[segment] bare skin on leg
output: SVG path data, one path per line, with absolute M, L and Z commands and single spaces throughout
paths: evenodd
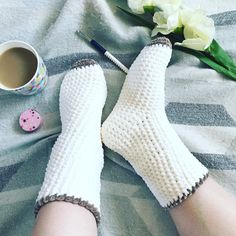
M 169 211 L 172 217 L 180 235 L 185 236 L 221 236 L 225 235 L 230 236 L 236 236 L 236 226 L 235 222 L 236 216 L 236 197 L 229 193 L 211 178 L 208 178 L 197 190 L 192 196 L 187 199 L 180 205 Z
M 83 207 L 74 204 L 63 202 L 53 202 L 47 204 L 41 208 L 38 214 L 37 222 L 33 230 L 32 236 L 80 236 L 97 236 L 97 225 L 94 217 L 92 213 Z

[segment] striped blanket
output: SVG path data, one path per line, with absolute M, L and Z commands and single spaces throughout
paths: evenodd
M 33 45 L 44 59 L 50 76 L 48 85 L 42 93 L 35 96 L 18 96 L 0 90 L 0 236 L 23 236 L 30 235 L 34 222 L 33 208 L 36 196 L 42 183 L 46 166 L 50 155 L 51 149 L 61 129 L 58 106 L 58 100 L 60 85 L 66 72 L 74 62 L 82 58 L 92 58 L 98 61 L 104 70 L 108 88 L 108 98 L 104 109 L 103 120 L 107 117 L 116 102 L 126 76 L 106 59 L 98 54 L 85 42 L 76 36 L 74 32 L 79 29 L 95 38 L 119 58 L 125 65 L 130 66 L 135 57 L 146 43 L 150 41 L 150 31 L 143 27 L 137 27 L 130 18 L 117 10 L 116 5 L 127 7 L 125 0 L 43 0 L 36 1 L 28 0 L 12 0 L 6 1 L 0 0 L 0 42 L 12 39 L 17 39 L 26 41 Z M 210 175 L 231 192 L 236 193 L 236 158 L 235 154 L 236 144 L 236 82 L 230 80 L 203 65 L 195 58 L 182 52 L 174 50 L 166 75 L 166 110 L 168 117 L 174 128 L 186 145 L 200 161 L 210 169 Z M 160 236 L 168 236 L 179 235 L 168 213 L 162 209 L 142 180 L 122 157 L 105 148 L 105 164 L 101 178 L 102 185 L 101 196 L 102 222 L 99 229 L 101 236 L 147 236 L 151 235 Z M 208 10 L 216 25 L 216 38 L 232 57 L 236 59 L 236 2 L 229 0 L 222 1 L 212 0 L 198 1 L 188 0 L 187 3 Z M 18 119 L 21 112 L 28 108 L 35 108 L 42 116 L 44 120 L 41 129 L 34 133 L 26 134 L 19 128 Z

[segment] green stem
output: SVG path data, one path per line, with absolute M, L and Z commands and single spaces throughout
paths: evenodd
M 218 44 L 216 40 L 213 40 L 211 44 L 207 49 L 206 52 L 210 54 L 210 55 L 216 62 L 224 67 L 229 70 L 235 73 L 236 73 L 236 65 L 234 61 L 233 60 L 223 48 Z
M 235 80 L 236 80 L 236 74 L 233 72 L 227 69 L 221 65 L 214 61 L 210 58 L 208 57 L 202 52 L 187 48 L 179 46 L 175 46 L 176 49 L 179 50 L 186 52 L 189 54 L 196 56 L 200 61 L 212 68 L 218 72 L 223 74 L 229 77 L 230 79 Z

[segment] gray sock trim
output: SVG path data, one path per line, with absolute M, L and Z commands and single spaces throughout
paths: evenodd
M 53 195 L 49 195 L 40 199 L 40 200 L 36 202 L 34 210 L 35 218 L 36 218 L 41 207 L 45 205 L 50 202 L 61 201 L 67 202 L 78 205 L 85 208 L 91 212 L 94 216 L 96 220 L 97 224 L 100 223 L 100 214 L 97 208 L 92 204 L 91 204 L 87 201 L 85 201 L 80 198 L 76 198 L 73 196 L 68 196 L 67 194 L 59 195 L 55 194 Z
M 197 189 L 198 188 L 202 185 L 204 181 L 208 178 L 209 174 L 208 173 L 202 176 L 204 177 L 200 178 L 199 177 L 199 181 L 195 183 L 195 184 L 191 189 L 187 189 L 188 193 L 188 194 L 183 193 L 182 196 L 178 196 L 178 197 L 175 201 L 175 199 L 168 204 L 166 204 L 168 205 L 164 208 L 171 209 L 179 205 L 190 196 L 194 194 L 194 193 Z
M 91 59 L 83 59 L 81 60 L 80 60 L 76 62 L 72 65 L 71 69 L 77 68 L 81 68 L 92 65 L 98 64 L 95 60 Z
M 172 48 L 172 45 L 169 39 L 165 37 L 158 37 L 154 39 L 146 46 L 151 46 L 157 44 L 159 44 Z

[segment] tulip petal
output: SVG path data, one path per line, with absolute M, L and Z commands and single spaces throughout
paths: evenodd
M 153 22 L 158 24 L 159 25 L 166 24 L 166 19 L 163 13 L 164 12 L 156 12 L 153 17 Z
M 128 5 L 131 10 L 135 13 L 139 14 L 143 14 L 144 12 L 143 3 L 142 5 L 143 1 L 144 0 L 128 0 Z
M 200 51 L 204 51 L 205 47 L 205 43 L 202 39 L 198 38 L 193 38 L 195 39 L 186 39 L 181 43 L 175 43 L 175 45 L 177 45 L 189 48 Z
M 173 31 L 171 29 L 170 31 L 167 27 L 167 25 L 162 25 L 160 26 L 156 26 L 153 30 L 151 35 L 152 37 L 158 34 L 159 33 L 164 34 L 162 35 L 167 35 Z
M 156 7 L 157 5 L 158 0 L 128 0 L 128 5 L 131 10 L 135 13 L 137 14 L 141 14 L 145 13 L 145 9 L 144 9 L 146 6 L 146 9 L 150 7 Z
M 173 29 L 174 31 L 174 29 L 182 26 L 182 25 L 179 20 L 179 16 L 178 12 L 173 13 L 175 14 L 170 15 L 167 19 L 167 24 L 169 29 Z

